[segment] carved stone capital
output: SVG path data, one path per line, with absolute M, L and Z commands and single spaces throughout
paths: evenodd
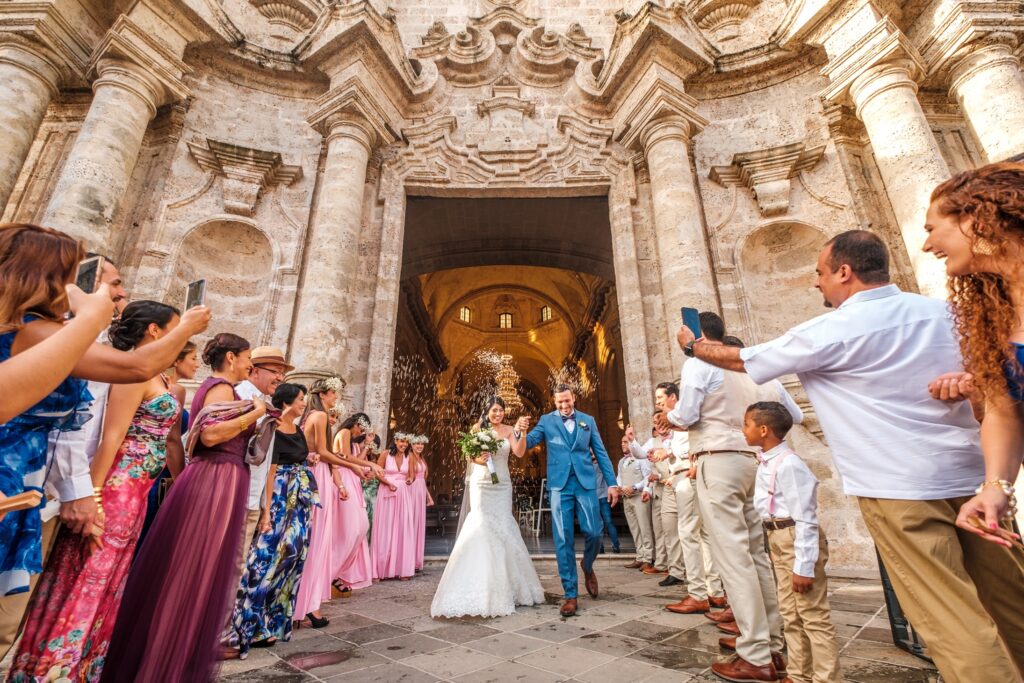
M 50 1 L 0 2 L 0 43 L 20 45 L 24 50 L 33 50 L 35 60 L 46 60 L 46 65 L 35 64 L 31 67 L 39 70 L 42 77 L 49 79 L 49 74 L 43 73 L 52 69 L 58 69 L 63 84 L 71 85 L 84 80 L 92 47 L 79 29 L 96 29 L 96 27 L 78 27 L 64 15 L 56 2 Z M 8 52 L 8 59 L 14 59 L 14 53 Z M 81 17 L 76 17 L 76 21 L 82 21 Z
M 188 38 L 182 38 L 181 52 L 173 51 L 167 43 L 156 39 L 151 31 L 138 24 L 127 15 L 121 15 L 107 33 L 97 48 L 89 65 L 89 74 L 101 76 L 100 63 L 132 63 L 136 68 L 132 71 L 146 82 L 152 84 L 154 108 L 169 102 L 185 99 L 191 92 L 182 79 L 192 70 L 180 59 Z
M 960 89 L 961 85 L 988 69 L 1003 66 L 1009 66 L 1019 69 L 1022 61 L 1015 53 L 1015 37 L 1011 34 L 1005 34 L 1009 39 L 997 41 L 982 41 L 970 44 L 958 52 L 958 59 L 952 63 L 949 72 L 949 83 L 951 91 L 955 93 Z
M 1021 3 L 1002 0 L 990 1 L 961 0 L 939 6 L 948 10 L 943 16 L 937 18 L 925 36 L 919 40 L 921 54 L 927 66 L 927 73 L 941 83 L 946 81 L 960 62 L 975 52 L 996 45 L 1008 45 L 1015 48 L 1024 29 L 1024 16 L 1021 12 Z
M 889 18 L 885 16 L 838 56 L 832 59 L 822 72 L 831 82 L 821 95 L 828 101 L 837 102 L 853 95 L 854 83 L 863 84 L 877 74 L 889 71 L 893 64 L 912 81 L 916 81 L 922 77 L 925 71 L 924 64 L 917 50 L 907 37 Z
M 152 74 L 149 70 L 135 62 L 127 59 L 115 57 L 106 57 L 97 61 L 93 66 L 93 71 L 96 76 L 92 84 L 94 92 L 99 92 L 102 88 L 111 87 L 130 91 L 146 103 L 150 118 L 154 117 L 158 107 L 165 102 L 165 92 L 162 82 Z
M 787 145 L 734 155 L 731 165 L 712 167 L 709 176 L 712 180 L 724 186 L 743 185 L 749 188 L 757 201 L 762 216 L 767 217 L 783 214 L 788 210 L 792 178 L 817 164 L 824 153 L 825 145 L 808 149 L 800 142 Z
M 44 83 L 50 92 L 50 97 L 56 97 L 59 92 L 59 85 L 62 79 L 62 72 L 59 59 L 49 50 L 36 42 L 14 35 L 6 35 L 0 34 L 0 64 L 8 64 L 30 73 Z
M 191 154 L 202 169 L 223 178 L 224 207 L 226 212 L 252 217 L 259 199 L 265 189 L 277 185 L 289 185 L 302 176 L 302 167 L 284 164 L 280 153 L 253 149 L 206 138 L 206 144 L 188 143 Z
M 355 78 L 351 78 L 326 93 L 317 100 L 315 112 L 307 118 L 307 122 L 327 138 L 341 134 L 359 139 L 371 151 L 375 145 L 394 143 L 399 137 L 387 120 L 386 111 L 372 94 Z
M 682 90 L 682 82 L 670 74 L 652 67 L 624 103 L 625 114 L 621 118 L 621 131 L 618 138 L 625 146 L 632 148 L 641 147 L 645 149 L 661 140 L 664 135 L 681 136 L 688 140 L 700 132 L 709 122 L 696 111 L 697 101 Z
M 248 0 L 272 25 L 284 26 L 294 31 L 305 31 L 311 28 L 319 15 L 326 7 L 327 3 L 321 0 Z

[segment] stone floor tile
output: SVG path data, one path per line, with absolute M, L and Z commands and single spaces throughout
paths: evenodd
M 575 676 L 614 659 L 613 655 L 583 649 L 564 643 L 544 648 L 519 657 L 515 661 L 540 669 L 564 676 Z
M 716 654 L 723 652 L 718 644 L 719 638 L 725 635 L 718 632 L 717 628 L 713 627 L 709 629 L 702 628 L 700 629 L 691 629 L 678 634 L 667 639 L 663 643 L 696 650 L 701 650 Z
M 719 654 L 675 646 L 662 643 L 657 643 L 630 655 L 629 658 L 658 665 L 663 668 L 686 672 L 695 675 L 703 672 L 709 668 L 712 663 L 724 659 L 728 653 Z
M 411 632 L 407 629 L 399 627 L 392 624 L 375 624 L 377 625 L 367 626 L 343 633 L 341 637 L 355 644 L 360 645 L 394 637 Z
M 676 614 L 666 610 L 662 609 L 636 618 L 640 621 L 675 629 L 678 631 L 687 630 L 693 628 L 697 628 L 713 623 L 700 614 L 694 614 L 686 615 Z
M 663 640 L 679 633 L 679 629 L 638 620 L 633 620 L 619 625 L 607 630 L 606 632 L 621 634 L 653 642 L 657 642 Z
M 370 643 L 362 647 L 368 650 L 394 660 L 401 660 L 412 656 L 430 653 L 448 647 L 448 643 L 419 633 L 408 633 L 397 637 Z
M 611 682 L 636 683 L 646 682 L 652 677 L 667 671 L 650 664 L 627 658 L 617 658 L 576 676 L 575 678 L 586 683 L 607 683 Z M 678 672 L 672 671 L 671 675 L 675 677 L 676 682 L 680 680 Z
M 519 608 L 515 614 L 488 620 L 486 624 L 490 627 L 503 631 L 516 631 L 523 628 L 559 618 L 557 611 L 551 612 L 545 605 L 527 608 Z
M 606 632 L 597 632 L 588 634 L 576 639 L 567 642 L 566 644 L 597 652 L 602 652 L 621 657 L 649 646 L 650 642 L 628 636 Z
M 340 674 L 358 671 L 377 665 L 388 663 L 390 660 L 363 649 L 348 645 L 346 650 L 298 652 L 290 654 L 284 657 L 284 661 L 295 668 L 309 673 L 320 679 L 325 679 Z
M 866 626 L 859 631 L 856 635 L 855 640 L 862 640 L 889 645 L 893 645 L 893 638 L 891 629 L 887 627 L 885 628 Z
M 271 667 L 240 672 L 224 676 L 217 680 L 228 681 L 232 683 L 302 683 L 318 680 L 310 674 L 299 670 L 283 662 L 279 662 Z
M 503 662 L 492 667 L 458 677 L 452 680 L 463 683 L 560 683 L 565 677 L 515 662 Z
M 332 652 L 351 649 L 354 645 L 341 639 L 341 636 L 321 633 L 317 631 L 311 631 L 316 635 L 293 639 L 287 642 L 280 641 L 272 647 L 262 651 L 268 652 L 280 659 L 284 659 L 289 655 L 299 652 Z M 250 656 L 261 650 L 250 650 Z
M 553 642 L 561 642 L 582 636 L 593 631 L 577 624 L 573 619 L 563 620 L 559 619 L 520 629 L 517 633 Z
M 365 616 L 380 622 L 392 622 L 417 617 L 423 615 L 423 609 L 413 605 L 403 604 L 394 599 L 381 599 L 348 606 L 347 611 Z
M 843 655 L 868 660 L 898 665 L 905 667 L 921 669 L 932 668 L 928 662 L 905 651 L 888 644 L 882 644 L 869 641 L 854 640 L 849 642 L 842 652 Z
M 326 627 L 319 629 L 304 628 L 297 631 L 293 631 L 293 638 L 300 633 L 313 632 L 319 632 L 331 634 L 338 634 L 368 626 L 379 625 L 381 622 L 365 616 L 348 612 L 341 612 L 330 617 L 330 623 Z
M 427 614 L 422 614 L 416 617 L 390 622 L 394 626 L 407 629 L 416 632 L 425 632 L 433 630 L 444 624 L 455 623 L 461 623 L 461 620 L 434 619 Z
M 452 643 L 461 644 L 470 641 L 501 633 L 501 631 L 482 624 L 453 622 L 446 624 L 434 629 L 424 631 L 425 635 Z
M 514 633 L 503 633 L 499 635 L 491 636 L 478 640 L 465 643 L 466 647 L 506 659 L 512 659 L 518 656 L 540 649 L 549 645 L 549 641 L 543 640 Z
M 850 681 L 854 683 L 939 683 L 941 679 L 938 673 L 933 670 L 905 667 L 883 662 L 865 660 L 841 655 L 840 660 L 841 673 L 845 681 Z
M 414 656 L 402 661 L 402 664 L 420 669 L 443 679 L 449 679 L 475 671 L 493 666 L 502 662 L 504 658 L 477 651 L 464 646 L 454 646 L 426 654 Z
M 275 656 L 270 649 L 251 649 L 246 659 L 239 659 L 227 660 L 221 663 L 219 671 L 219 677 L 227 677 L 256 669 L 265 668 L 271 668 L 277 665 L 281 661 L 279 657 Z
M 340 674 L 327 679 L 328 681 L 357 680 L 361 683 L 428 683 L 441 680 L 435 676 L 399 663 L 392 662 L 347 674 Z

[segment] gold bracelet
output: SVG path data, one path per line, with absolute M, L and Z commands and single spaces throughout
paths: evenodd
M 244 414 L 239 417 L 241 429 L 244 433 L 248 426 L 248 414 Z

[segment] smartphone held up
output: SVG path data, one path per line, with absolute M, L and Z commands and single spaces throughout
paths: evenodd
M 75 279 L 75 283 L 81 290 L 87 294 L 91 294 L 96 291 L 99 284 L 103 268 L 104 258 L 101 256 L 95 256 L 84 259 L 79 263 Z
M 698 309 L 687 307 L 681 307 L 681 313 L 683 325 L 690 329 L 696 339 L 699 339 L 703 336 L 701 330 L 699 314 Z
M 188 310 L 197 306 L 201 306 L 205 305 L 206 283 L 206 279 L 199 279 L 188 284 L 186 288 L 185 305 L 183 310 Z

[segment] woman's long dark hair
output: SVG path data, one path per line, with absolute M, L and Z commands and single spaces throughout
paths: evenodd
M 323 412 L 327 417 L 328 411 L 323 403 L 322 394 L 332 389 L 326 385 L 326 381 L 321 379 L 314 382 L 307 393 L 307 400 L 306 407 L 299 424 L 304 426 L 308 418 L 315 411 Z M 328 418 L 325 422 L 325 435 L 327 449 L 333 452 L 332 446 L 333 442 L 330 420 Z
M 506 407 L 504 400 L 499 396 L 493 395 L 488 400 L 483 409 L 480 420 L 480 430 L 489 429 L 491 426 L 488 416 L 490 409 L 495 405 L 500 405 L 505 411 Z

